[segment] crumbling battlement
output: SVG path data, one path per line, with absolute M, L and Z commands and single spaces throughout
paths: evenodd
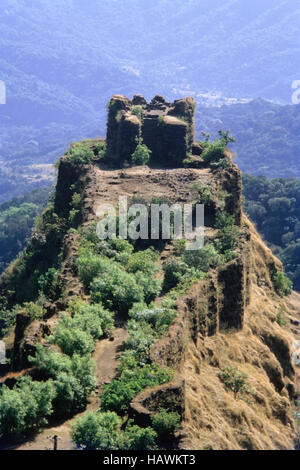
M 172 103 L 167 103 L 162 96 L 156 95 L 149 104 L 141 95 L 137 95 L 131 100 L 122 95 L 114 95 L 108 105 L 107 144 L 110 157 L 117 165 L 122 165 L 127 161 L 129 162 L 138 142 L 142 142 L 152 151 L 150 164 L 157 164 L 169 167 L 180 167 L 187 155 L 192 153 L 194 138 L 194 115 L 196 103 L 192 97 L 176 100 Z

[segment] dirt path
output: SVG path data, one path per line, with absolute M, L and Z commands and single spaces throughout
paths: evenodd
M 118 328 L 113 331 L 113 340 L 105 339 L 98 342 L 93 357 L 97 365 L 97 373 L 98 385 L 95 396 L 92 396 L 85 411 L 75 416 L 68 420 L 57 424 L 44 430 L 34 438 L 17 447 L 16 450 L 53 450 L 53 444 L 52 437 L 58 435 L 58 450 L 71 450 L 73 446 L 70 436 L 70 431 L 71 425 L 78 417 L 82 415 L 88 410 L 97 410 L 100 404 L 99 393 L 104 383 L 110 383 L 116 376 L 118 361 L 118 356 L 123 343 L 128 338 L 128 331 L 122 328 Z

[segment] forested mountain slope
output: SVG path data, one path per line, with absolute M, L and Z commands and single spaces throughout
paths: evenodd
M 237 161 L 243 172 L 256 175 L 261 174 L 270 178 L 283 177 L 300 177 L 300 105 L 288 105 L 282 106 L 260 99 L 245 104 L 208 108 L 198 107 L 197 116 L 197 133 L 201 138 L 201 131 L 206 131 L 216 136 L 219 129 L 229 129 L 236 139 L 236 143 L 232 147 L 233 151 L 237 153 Z
M 248 175 L 244 175 L 243 180 L 243 190 L 245 198 L 244 208 L 246 212 L 256 224 L 257 228 L 273 251 L 280 258 L 284 265 L 287 274 L 293 282 L 295 290 L 300 290 L 300 181 L 292 178 L 284 179 L 267 179 L 261 176 L 257 177 Z

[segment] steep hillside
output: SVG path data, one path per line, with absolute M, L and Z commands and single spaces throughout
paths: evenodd
M 292 280 L 293 284 L 295 290 L 300 290 L 300 198 L 300 181 L 295 178 L 281 179 L 283 178 L 269 179 L 259 176 L 257 177 L 248 175 L 244 175 L 243 180 L 243 192 L 245 197 L 245 201 L 244 205 L 245 211 L 256 225 L 259 232 L 263 237 L 276 255 L 281 259 L 288 277 Z
M 281 263 L 264 244 L 242 211 L 241 173 L 226 149 L 227 135 L 215 142 L 193 143 L 193 126 L 186 120 L 192 103 L 190 98 L 167 104 L 159 95 L 151 102 L 142 104 L 143 114 L 128 99 L 117 95 L 110 102 L 107 148 L 102 140 L 85 141 L 72 147 L 60 160 L 54 205 L 47 208 L 25 252 L 1 277 L 0 294 L 2 305 L 1 327 L 10 360 L 10 370 L 3 370 L 0 397 L 0 430 L 2 447 L 17 446 L 23 449 L 39 449 L 47 447 L 46 436 L 58 434 L 61 448 L 70 449 L 72 442 L 89 449 L 206 449 L 293 449 L 296 444 L 296 430 L 293 413 L 299 390 L 299 309 L 290 293 L 290 286 L 283 274 Z M 118 205 L 120 196 L 149 208 L 149 203 L 203 203 L 205 207 L 206 242 L 201 250 L 189 251 L 184 240 L 158 238 L 150 240 L 99 239 L 95 232 L 95 222 L 99 221 L 98 207 L 102 204 Z M 157 139 L 149 139 L 156 134 L 158 122 L 161 145 L 165 145 L 171 135 L 178 139 L 177 154 L 173 152 L 157 163 Z M 148 139 L 152 151 L 139 141 L 131 157 L 125 161 L 131 136 L 135 133 Z M 146 153 L 149 165 L 135 165 L 133 159 Z M 38 431 L 48 423 L 46 432 Z M 113 141 L 113 131 L 120 126 Z M 150 125 L 154 133 L 147 134 Z M 186 144 L 187 154 L 181 152 Z

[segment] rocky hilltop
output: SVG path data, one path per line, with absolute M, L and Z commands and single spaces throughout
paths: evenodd
M 0 288 L 1 301 L 8 318 L 4 337 L 11 366 L 9 371 L 4 370 L 0 382 L 6 394 L 17 392 L 19 377 L 54 387 L 51 409 L 44 417 L 49 422 L 47 431 L 38 432 L 35 426 L 28 426 L 35 438 L 17 445 L 25 449 L 49 447 L 45 437 L 52 432 L 61 436 L 61 448 L 69 449 L 72 445 L 69 434 L 77 414 L 86 410 L 96 416 L 111 412 L 122 419 L 122 428 L 116 424 L 120 448 L 150 448 L 154 444 L 163 449 L 292 449 L 296 446 L 296 425 L 293 416 L 299 391 L 299 296 L 290 293 L 280 262 L 264 244 L 252 224 L 242 212 L 241 173 L 227 149 L 228 133 L 222 133 L 216 142 L 194 142 L 194 102 L 191 97 L 168 103 L 159 94 L 149 103 L 139 94 L 131 100 L 116 94 L 108 104 L 107 140 L 95 139 L 72 145 L 67 154 L 60 159 L 55 199 L 36 226 L 28 247 L 1 277 Z M 100 204 L 110 203 L 117 207 L 120 196 L 127 196 L 132 202 L 155 203 L 201 203 L 205 205 L 205 247 L 192 255 L 186 251 L 184 241 L 160 239 L 152 243 L 121 241 L 99 241 L 95 234 L 96 213 Z M 69 394 L 63 415 L 59 387 L 67 390 L 69 368 L 63 366 L 64 377 L 57 372 L 74 354 L 95 361 L 94 382 L 82 384 L 73 370 L 73 379 L 83 390 L 80 401 Z M 147 149 L 149 158 L 146 165 L 134 165 L 132 156 L 140 145 Z M 165 414 L 176 418 L 176 424 L 163 432 L 157 423 Z M 14 428 L 1 424 L 0 429 L 5 440 L 14 438 Z M 90 331 L 88 315 L 95 315 L 102 332 Z M 133 442 L 132 429 L 144 438 L 144 444 Z M 73 441 L 90 446 L 79 434 L 73 432 Z M 103 307 L 111 320 L 110 327 L 103 323 Z M 55 426 L 56 416 L 65 417 L 63 425 Z M 145 440 L 145 431 L 152 436 L 152 445 Z M 69 331 L 80 330 L 75 339 Z M 87 347 L 87 334 L 93 346 Z
M 135 149 L 137 139 L 141 136 L 146 146 L 152 151 L 150 162 L 152 164 L 163 163 L 171 167 L 180 167 L 187 156 L 193 150 L 192 146 L 194 141 L 194 114 L 196 103 L 192 97 L 177 100 L 173 103 L 167 103 L 162 96 L 156 95 L 149 104 L 141 95 L 135 95 L 132 101 L 121 95 L 114 95 L 108 105 L 109 110 L 107 132 L 107 146 L 112 156 L 120 164 L 129 159 Z

